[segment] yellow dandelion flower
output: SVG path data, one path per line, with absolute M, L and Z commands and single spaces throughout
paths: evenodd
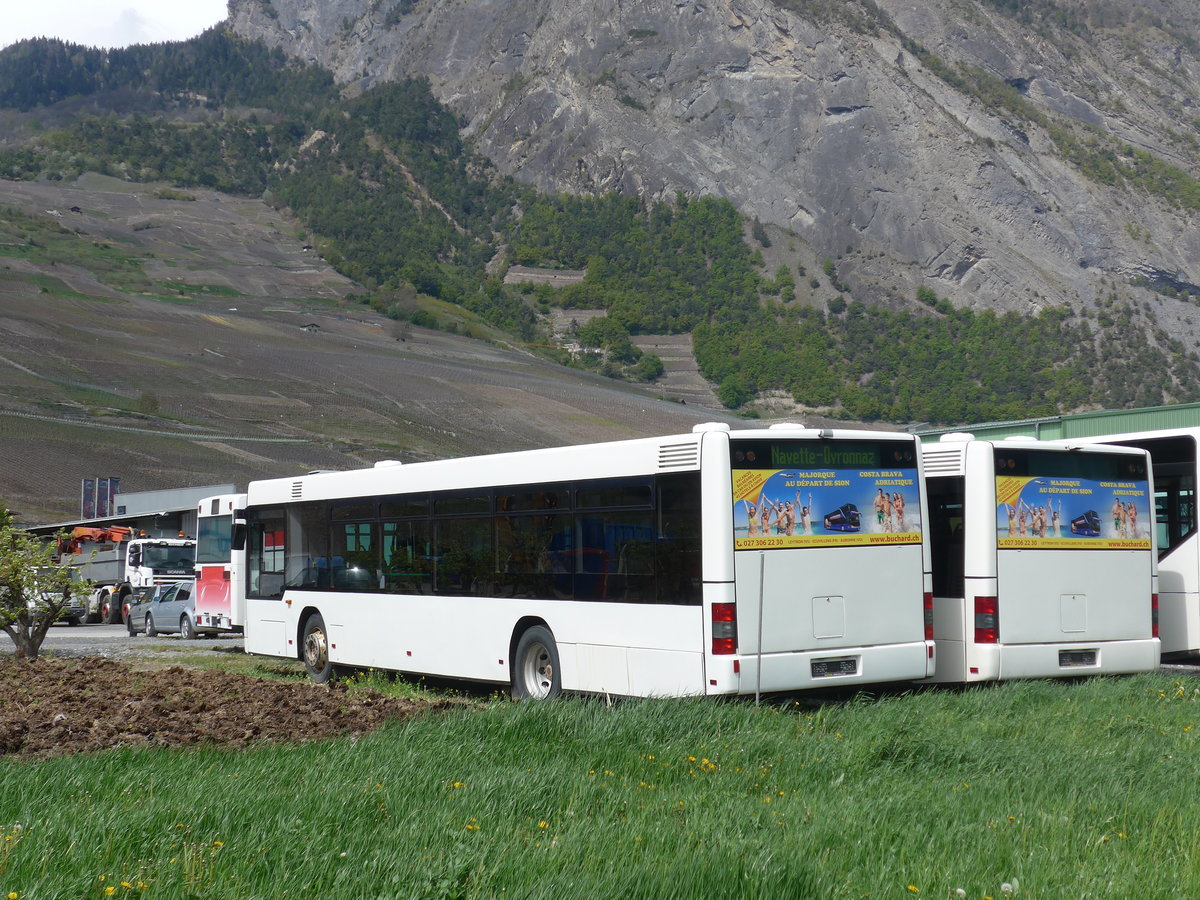
M 214 848 L 218 848 L 223 847 L 224 842 L 219 840 L 215 840 L 213 843 Z
M 543 830 L 548 828 L 548 822 L 544 820 L 539 821 L 538 827 Z
M 124 881 L 121 882 L 121 887 L 125 889 L 132 889 L 133 885 L 130 882 Z
M 907 890 L 911 893 L 915 894 L 920 892 L 918 887 L 912 884 L 907 885 Z
M 7 900 L 18 900 L 19 896 L 19 893 L 15 891 L 12 891 L 7 894 Z
M 116 891 L 116 886 L 110 885 L 104 889 L 104 893 L 107 897 L 113 895 Z

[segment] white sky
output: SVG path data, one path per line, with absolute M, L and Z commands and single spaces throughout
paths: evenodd
M 56 37 L 77 44 L 110 48 L 139 43 L 186 40 L 227 17 L 226 0 L 3 0 L 0 11 L 0 49 L 25 38 Z

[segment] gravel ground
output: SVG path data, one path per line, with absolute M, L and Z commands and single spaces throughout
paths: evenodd
M 42 654 L 49 657 L 60 658 L 96 657 L 127 660 L 169 657 L 172 651 L 183 652 L 196 652 L 208 649 L 234 650 L 244 648 L 244 639 L 239 635 L 220 635 L 212 638 L 184 641 L 177 635 L 165 635 L 149 639 L 143 635 L 129 636 L 125 625 L 91 625 L 71 626 L 64 624 L 57 624 L 51 627 L 42 646 Z M 0 635 L 0 658 L 14 655 L 14 647 L 6 636 Z

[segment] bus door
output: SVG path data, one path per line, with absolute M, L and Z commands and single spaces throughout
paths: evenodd
M 1176 435 L 1139 439 L 1113 439 L 1113 443 L 1145 449 L 1151 454 L 1155 493 L 1155 529 L 1158 564 L 1160 605 L 1159 620 L 1163 654 L 1193 653 L 1200 650 L 1200 546 L 1197 539 L 1196 483 L 1197 479 L 1197 441 L 1193 435 Z

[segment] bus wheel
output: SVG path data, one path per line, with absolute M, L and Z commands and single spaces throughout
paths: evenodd
M 558 652 L 552 633 L 544 626 L 532 626 L 522 633 L 517 645 L 513 661 L 511 692 L 514 699 L 551 699 L 561 693 L 561 678 Z
M 326 627 L 321 614 L 312 614 L 306 622 L 303 633 L 302 644 L 303 661 L 312 679 L 318 683 L 328 682 L 334 674 L 334 667 L 329 660 L 329 646 Z

